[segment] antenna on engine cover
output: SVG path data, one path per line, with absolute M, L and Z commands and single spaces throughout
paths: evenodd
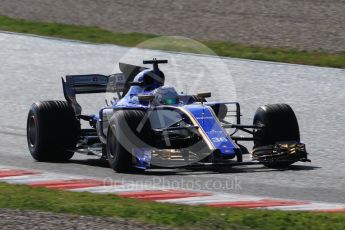
M 168 60 L 158 60 L 155 58 L 151 59 L 153 60 L 145 60 L 144 59 L 143 64 L 153 64 L 153 69 L 154 71 L 158 71 L 159 70 L 158 65 L 159 64 L 167 64 L 168 62 Z

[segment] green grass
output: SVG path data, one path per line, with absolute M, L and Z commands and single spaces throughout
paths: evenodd
M 334 213 L 330 214 L 322 213 L 292 212 L 239 209 L 240 208 L 212 208 L 203 206 L 187 206 L 140 201 L 109 195 L 70 192 L 31 187 L 23 185 L 11 185 L 0 182 L 0 208 L 5 208 L 29 210 L 36 210 L 83 215 L 89 215 L 107 217 L 118 217 L 146 223 L 150 223 L 184 228 L 207 229 L 266 229 L 270 230 L 281 229 L 345 229 L 345 213 Z
M 120 33 L 108 31 L 97 27 L 93 27 L 69 25 L 54 23 L 36 22 L 0 16 L 0 30 L 41 35 L 46 36 L 55 37 L 85 41 L 95 43 L 104 43 L 113 44 L 131 47 L 135 46 L 143 42 L 140 47 L 150 48 L 164 50 L 197 53 L 216 54 L 220 56 L 244 58 L 251 59 L 291 63 L 311 65 L 331 67 L 345 68 L 345 53 L 333 54 L 318 52 L 306 52 L 287 49 L 258 47 L 238 44 L 222 41 L 200 41 L 214 52 L 212 52 L 208 49 L 199 46 L 193 47 L 196 44 L 187 39 L 183 39 L 178 41 L 176 39 L 172 42 L 168 39 L 164 39 L 159 42 L 155 41 L 155 45 L 150 42 L 145 42 L 150 39 L 159 37 L 157 35 L 137 33 Z

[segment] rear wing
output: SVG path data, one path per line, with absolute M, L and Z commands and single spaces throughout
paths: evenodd
M 79 104 L 76 99 L 76 94 L 88 94 L 99 93 L 112 92 L 117 93 L 119 98 L 121 98 L 121 93 L 123 93 L 125 89 L 126 78 L 123 73 L 119 73 L 108 76 L 99 74 L 75 75 L 67 75 L 65 81 L 62 77 L 63 92 L 66 100 L 69 104 L 71 104 L 75 111 L 76 115 L 80 115 L 82 110 Z
M 78 75 L 66 75 L 66 82 L 62 79 L 64 90 L 68 89 L 72 90 L 74 94 L 82 94 L 103 93 L 108 91 L 115 92 L 123 92 L 125 88 L 126 78 L 124 74 L 120 73 L 107 76 L 98 74 Z
M 76 115 L 80 115 L 82 110 L 76 99 L 76 94 L 84 94 L 101 93 L 110 92 L 117 93 L 118 97 L 121 98 L 126 94 L 130 86 L 129 84 L 140 71 L 147 69 L 144 67 L 137 66 L 121 63 L 120 62 L 119 66 L 122 73 L 118 73 L 114 74 L 108 76 L 99 74 L 75 75 L 68 75 L 64 78 L 62 78 L 63 91 L 66 101 L 71 104 L 75 111 Z
M 73 89 L 74 93 L 78 94 L 101 93 L 106 91 L 109 79 L 109 76 L 102 75 L 98 74 L 90 74 L 86 75 L 67 75 L 66 78 L 66 82 L 62 81 L 66 84 L 67 87 Z

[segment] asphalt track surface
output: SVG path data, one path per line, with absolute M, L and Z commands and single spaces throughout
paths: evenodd
M 64 40 L 57 40 L 17 34 L 0 33 L 0 95 L 1 107 L 0 134 L 0 165 L 6 165 L 103 178 L 110 178 L 145 184 L 176 186 L 188 189 L 202 189 L 223 192 L 286 198 L 333 202 L 344 202 L 345 192 L 345 156 L 343 147 L 345 140 L 345 118 L 343 114 L 345 110 L 344 90 L 345 80 L 345 70 L 337 69 L 244 60 L 227 58 L 221 59 L 215 57 L 136 50 L 135 64 L 139 64 L 141 58 L 166 57 L 178 66 L 180 62 L 175 60 L 185 60 L 189 67 L 183 70 L 183 74 L 174 72 L 178 68 L 164 67 L 168 84 L 177 83 L 184 79 L 185 83 L 179 85 L 183 88 L 191 84 L 198 85 L 190 90 L 208 90 L 215 92 L 215 97 L 221 99 L 238 100 L 242 103 L 243 123 L 250 123 L 257 107 L 262 104 L 283 102 L 291 105 L 294 109 L 300 124 L 301 138 L 306 144 L 312 163 L 298 163 L 290 169 L 284 171 L 268 169 L 261 166 L 247 166 L 235 167 L 218 171 L 202 170 L 168 170 L 152 171 L 142 174 L 116 174 L 103 163 L 90 156 L 75 155 L 69 163 L 45 163 L 35 162 L 31 157 L 27 148 L 25 133 L 27 111 L 34 100 L 63 99 L 60 76 L 68 74 L 97 73 L 111 74 L 115 68 L 115 64 L 128 52 L 128 48 L 109 45 L 95 45 Z M 85 113 L 95 112 L 103 103 L 104 97 L 95 99 L 88 97 L 81 100 L 86 109 Z M 229 74 L 220 73 L 216 76 L 203 75 L 201 69 L 206 66 L 212 70 L 227 67 Z M 195 76 L 202 78 L 198 83 L 190 80 Z M 231 93 L 231 89 L 236 89 L 236 93 Z

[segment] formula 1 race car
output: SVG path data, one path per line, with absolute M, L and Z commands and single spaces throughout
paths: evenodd
M 82 75 L 69 75 L 62 79 L 64 96 L 67 101 L 47 101 L 37 102 L 32 105 L 29 112 L 27 122 L 27 141 L 32 157 L 38 161 L 65 161 L 70 159 L 75 152 L 98 156 L 109 161 L 111 168 L 118 172 L 128 172 L 135 169 L 191 167 L 196 166 L 229 166 L 247 164 L 262 164 L 268 167 L 277 168 L 286 167 L 298 161 L 304 162 L 308 161 L 305 145 L 300 142 L 299 126 L 295 114 L 288 104 L 272 104 L 258 107 L 251 125 L 241 125 L 240 103 L 236 102 L 212 102 L 205 100 L 210 97 L 212 93 L 201 93 L 194 95 L 178 94 L 174 87 L 164 86 L 165 74 L 159 69 L 159 65 L 168 61 L 155 59 L 142 62 L 153 65 L 153 69 L 121 63 L 119 65 L 121 72 L 108 76 L 98 74 Z M 111 105 L 107 105 L 93 115 L 86 115 L 81 113 L 82 109 L 76 99 L 76 94 L 106 93 L 112 93 L 115 97 L 111 101 Z M 254 141 L 253 150 L 249 152 L 243 145 L 239 144 L 240 141 Z M 251 154 L 252 161 L 243 162 L 243 154 Z M 90 128 L 82 128 L 81 124 L 83 120 L 89 123 Z M 238 130 L 251 136 L 237 136 Z M 236 119 L 232 122 L 228 121 L 231 116 Z

